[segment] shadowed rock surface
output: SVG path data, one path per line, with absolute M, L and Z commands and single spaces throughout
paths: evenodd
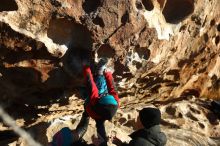
M 219 42 L 220 20 L 220 5 L 218 0 L 175 0 L 80 0 L 46 0 L 42 1 L 14 0 L 1 0 L 0 5 L 0 103 L 11 116 L 16 120 L 17 124 L 28 130 L 38 141 L 45 145 L 58 130 L 67 125 L 72 129 L 76 127 L 83 109 L 83 103 L 76 88 L 83 85 L 82 68 L 82 60 L 86 58 L 92 64 L 100 58 L 109 57 L 108 67 L 114 68 L 114 77 L 117 83 L 119 94 L 121 98 L 121 107 L 112 123 L 107 123 L 108 133 L 116 133 L 123 141 L 129 141 L 127 135 L 137 128 L 136 117 L 139 110 L 147 106 L 156 106 L 162 111 L 162 128 L 168 137 L 168 146 L 190 145 L 220 145 L 220 119 L 210 109 L 210 102 L 214 99 L 220 99 L 220 46 Z M 0 145 L 10 144 L 15 145 L 25 145 L 25 141 L 13 134 L 10 128 L 0 122 L 0 138 L 5 139 Z M 95 123 L 91 120 L 90 128 L 85 136 L 86 140 L 90 142 L 95 130 Z M 52 121 L 53 125 L 47 125 Z M 9 135 L 7 140 L 5 135 Z

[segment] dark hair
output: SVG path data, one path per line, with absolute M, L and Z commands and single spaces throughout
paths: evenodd
M 140 120 L 142 124 L 145 128 L 149 128 L 155 125 L 159 125 L 161 120 L 161 113 L 159 109 L 155 108 L 147 107 L 149 108 L 145 108 L 143 109 L 139 112 Z
M 99 103 L 94 106 L 96 107 L 93 107 L 93 108 L 95 112 L 96 113 L 101 116 L 102 120 L 111 120 L 115 114 L 118 108 L 118 106 L 116 105 L 110 105 L 112 104 L 104 105 Z

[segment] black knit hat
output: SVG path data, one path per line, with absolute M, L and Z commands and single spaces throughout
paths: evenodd
M 161 113 L 159 109 L 155 108 L 147 107 L 149 108 L 145 108 L 143 109 L 139 112 L 140 120 L 143 126 L 148 129 L 149 128 L 155 125 L 159 125 L 161 120 Z

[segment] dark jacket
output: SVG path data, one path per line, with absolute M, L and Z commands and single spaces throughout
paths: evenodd
M 129 136 L 133 139 L 128 143 L 130 144 L 124 144 L 121 146 L 164 146 L 166 144 L 167 140 L 166 136 L 162 131 L 161 133 L 160 126 L 158 125 L 156 125 L 148 129 L 141 129 L 137 131 L 136 131 Z

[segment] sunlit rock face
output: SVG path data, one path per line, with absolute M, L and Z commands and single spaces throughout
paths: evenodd
M 220 33 L 220 5 L 218 0 L 125 0 L 41 0 L 1 0 L 0 6 L 0 98 L 7 111 L 15 118 L 20 125 L 31 129 L 37 127 L 42 128 L 39 123 L 47 122 L 59 116 L 79 114 L 83 111 L 82 101 L 72 100 L 68 97 L 74 95 L 79 98 L 76 88 L 83 85 L 82 68 L 82 61 L 86 59 L 92 64 L 102 57 L 110 58 L 107 66 L 114 70 L 114 77 L 117 83 L 119 95 L 122 99 L 121 108 L 114 122 L 116 131 L 124 130 L 124 134 L 129 134 L 132 130 L 136 129 L 135 120 L 138 110 L 148 105 L 153 105 L 161 109 L 163 118 L 162 127 L 169 138 L 168 145 L 218 145 L 220 133 L 215 129 L 219 129 L 219 120 L 209 109 L 210 99 L 220 99 L 220 47 L 219 43 Z M 37 137 L 37 139 L 45 145 L 46 137 Z M 87 141 L 94 130 L 93 128 L 86 136 Z M 1 129 L 9 129 L 5 125 L 1 124 Z M 16 105 L 17 111 L 13 110 Z M 108 123 L 110 128 L 112 123 Z M 123 136 L 122 139 L 128 140 Z

